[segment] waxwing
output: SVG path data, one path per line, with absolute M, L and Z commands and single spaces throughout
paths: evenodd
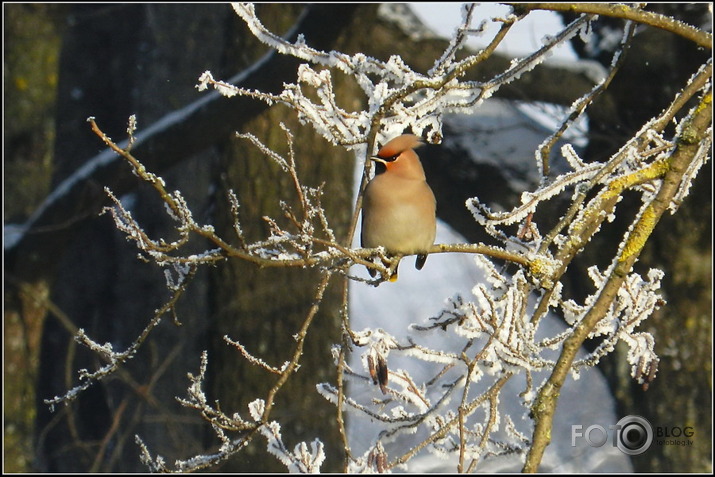
M 427 252 L 434 242 L 436 233 L 436 202 L 433 192 L 427 183 L 424 171 L 418 156 L 413 149 L 423 144 L 418 136 L 406 134 L 394 138 L 384 145 L 372 159 L 377 162 L 376 176 L 366 186 L 363 201 L 361 243 L 366 248 L 384 247 L 389 254 L 400 257 L 413 254 L 417 255 L 415 265 L 418 270 L 422 268 L 427 258 Z M 397 268 L 389 281 L 397 280 Z M 371 276 L 375 276 L 376 270 L 368 268 Z

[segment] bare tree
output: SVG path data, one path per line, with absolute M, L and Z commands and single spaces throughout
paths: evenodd
M 378 329 L 353 330 L 347 310 L 347 280 L 360 280 L 349 268 L 357 263 L 380 272 L 374 286 L 390 277 L 398 262 L 383 250 L 351 249 L 361 203 L 359 193 L 345 235 L 335 233 L 332 217 L 323 206 L 325 185 L 306 185 L 300 167 L 305 157 L 294 148 L 294 125 L 279 124 L 284 146 L 270 146 L 250 133 L 238 134 L 245 146 L 259 151 L 282 172 L 287 187 L 272 215 L 264 217 L 267 235 L 247 234 L 240 197 L 229 187 L 224 198 L 231 234 L 199 221 L 183 194 L 149 169 L 133 152 L 137 118 L 130 116 L 127 142 L 119 146 L 102 131 L 101 120 L 88 119 L 93 131 L 152 188 L 174 226 L 173 234 L 154 238 L 113 190 L 105 189 L 113 204 L 105 210 L 146 261 L 163 266 L 169 298 L 130 345 L 121 352 L 80 330 L 76 339 L 105 361 L 103 367 L 80 371 L 81 384 L 47 402 L 50 406 L 70 402 L 95 383 L 119 373 L 167 315 L 180 322 L 176 307 L 200 269 L 228 261 L 243 261 L 265 268 L 296 269 L 312 278 L 313 300 L 293 329 L 280 331 L 293 336 L 286 360 L 276 360 L 277 354 L 227 334 L 223 339 L 245 363 L 263 372 L 270 384 L 240 407 L 207 397 L 205 391 L 212 364 L 209 352 L 196 359 L 198 372 L 191 375 L 187 393 L 178 400 L 210 424 L 219 442 L 217 450 L 168 463 L 137 435 L 143 462 L 153 470 L 188 471 L 214 466 L 242 451 L 259 435 L 269 452 L 290 470 L 318 471 L 326 458 L 324 435 L 291 448 L 282 438 L 279 399 L 299 368 L 306 366 L 305 345 L 331 282 L 338 282 L 342 336 L 332 348 L 336 379 L 315 380 L 319 394 L 334 405 L 345 471 L 394 469 L 425 450 L 453 457 L 458 471 L 472 471 L 486 458 L 513 453 L 524 455 L 524 471 L 537 471 L 549 439 L 560 390 L 566 378 L 594 366 L 620 343 L 627 345 L 631 378 L 646 388 L 656 376 L 659 359 L 654 350 L 654 337 L 638 327 L 665 303 L 659 292 L 663 271 L 652 269 L 640 274 L 632 268 L 658 222 L 666 212 L 675 213 L 711 152 L 711 61 L 705 62 L 673 97 L 668 108 L 645 123 L 612 154 L 600 161 L 584 161 L 569 144 L 558 151 L 570 170 L 552 173 L 553 145 L 611 84 L 623 65 L 638 25 L 649 23 L 704 47 L 712 47 L 709 33 L 638 8 L 609 9 L 583 5 L 581 14 L 531 55 L 513 62 L 488 79 L 471 79 L 468 74 L 488 59 L 513 26 L 536 8 L 558 9 L 550 5 L 519 5 L 511 16 L 493 20 L 501 26 L 487 48 L 464 55 L 465 40 L 474 33 L 473 6 L 465 6 L 463 22 L 448 46 L 426 73 L 417 72 L 396 55 L 385 60 L 311 47 L 301 35 L 291 42 L 264 28 L 251 4 L 234 4 L 234 10 L 258 40 L 282 54 L 301 59 L 296 80 L 279 91 L 263 91 L 215 79 L 209 71 L 200 76 L 197 88 L 289 107 L 300 122 L 313 128 L 326 142 L 352 152 L 364 166 L 360 192 L 372 175 L 368 158 L 385 140 L 408 130 L 436 144 L 442 141 L 442 117 L 448 112 L 467 111 L 540 66 L 552 49 L 580 34 L 585 39 L 598 14 L 627 19 L 604 79 L 576 100 L 564 121 L 535 154 L 541 181 L 534 190 L 523 191 L 520 203 L 505 212 L 492 212 L 477 196 L 467 201 L 467 210 L 496 244 L 436 244 L 429 253 L 473 252 L 488 282 L 476 284 L 474 301 L 454 300 L 431 324 L 412 327 L 426 340 L 417 342 L 409 335 L 395 336 Z M 588 268 L 593 287 L 585 298 L 569 296 L 564 285 L 571 262 L 586 249 L 604 224 L 613 220 L 624 194 L 635 194 L 642 202 L 620 242 L 610 246 L 608 266 Z M 533 435 L 520 434 L 498 403 L 505 384 L 518 375 L 528 383 L 521 396 L 534 421 Z M 346 431 L 344 414 L 348 410 L 384 425 L 365 454 L 354 454 Z M 348 76 L 364 95 L 365 109 L 347 108 L 335 94 L 335 75 Z M 390 355 L 420 361 L 431 377 L 419 381 L 407 372 L 390 369 Z M 565 332 L 545 337 L 539 333 L 543 317 L 550 312 L 563 316 L 569 327 Z M 556 224 L 540 233 L 538 225 L 551 200 L 567 197 Z M 430 334 L 452 333 L 462 344 L 446 350 L 430 345 Z M 387 454 L 385 443 L 416 434 L 421 437 L 396 455 Z M 599 343 L 586 358 L 575 358 L 587 338 Z M 362 355 L 363 369 L 352 369 L 346 361 L 350 352 Z M 353 388 L 372 389 L 371 399 L 361 400 L 353 395 Z M 516 271 L 508 274 L 500 265 L 510 263 Z M 553 348 L 559 350 L 557 359 L 545 357 Z M 450 401 L 460 402 L 456 411 L 444 405 Z M 533 379 L 536 372 L 546 371 L 546 379 Z

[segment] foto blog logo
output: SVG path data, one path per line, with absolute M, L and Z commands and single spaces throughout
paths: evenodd
M 640 416 L 633 416 L 629 415 L 619 420 L 617 424 L 608 426 L 608 429 L 612 430 L 612 445 L 617 448 L 626 455 L 638 455 L 648 450 L 652 443 L 654 435 L 652 426 L 646 419 Z M 601 447 L 609 440 L 608 432 L 603 426 L 597 425 L 591 425 L 584 430 L 582 425 L 572 425 L 572 446 L 576 446 L 576 439 L 580 438 L 585 439 L 591 447 Z

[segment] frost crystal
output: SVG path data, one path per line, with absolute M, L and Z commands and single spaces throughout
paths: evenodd
M 254 421 L 259 422 L 262 418 L 263 414 L 265 411 L 265 402 L 261 399 L 257 399 L 248 404 L 250 414 Z

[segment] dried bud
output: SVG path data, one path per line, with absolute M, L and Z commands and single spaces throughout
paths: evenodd
M 642 384 L 643 391 L 648 391 L 649 385 L 655 378 L 659 361 L 656 359 L 651 360 L 647 362 L 644 356 L 640 358 L 636 371 L 635 378 L 638 382 Z
M 380 353 L 370 353 L 367 357 L 368 370 L 371 378 L 374 384 L 379 385 L 383 394 L 386 394 L 386 387 L 388 383 L 388 378 L 389 372 L 386 360 Z
M 383 394 L 386 394 L 386 387 L 388 383 L 388 376 L 389 372 L 388 370 L 387 363 L 383 356 L 378 355 L 377 368 L 376 370 L 378 383 Z
M 368 368 L 370 376 L 373 380 L 373 384 L 378 384 L 377 373 L 374 360 L 372 356 L 373 355 L 368 355 L 367 358 Z
M 379 441 L 374 449 L 368 454 L 368 467 L 374 467 L 378 473 L 384 473 L 388 470 L 387 467 L 387 455 L 382 445 Z

